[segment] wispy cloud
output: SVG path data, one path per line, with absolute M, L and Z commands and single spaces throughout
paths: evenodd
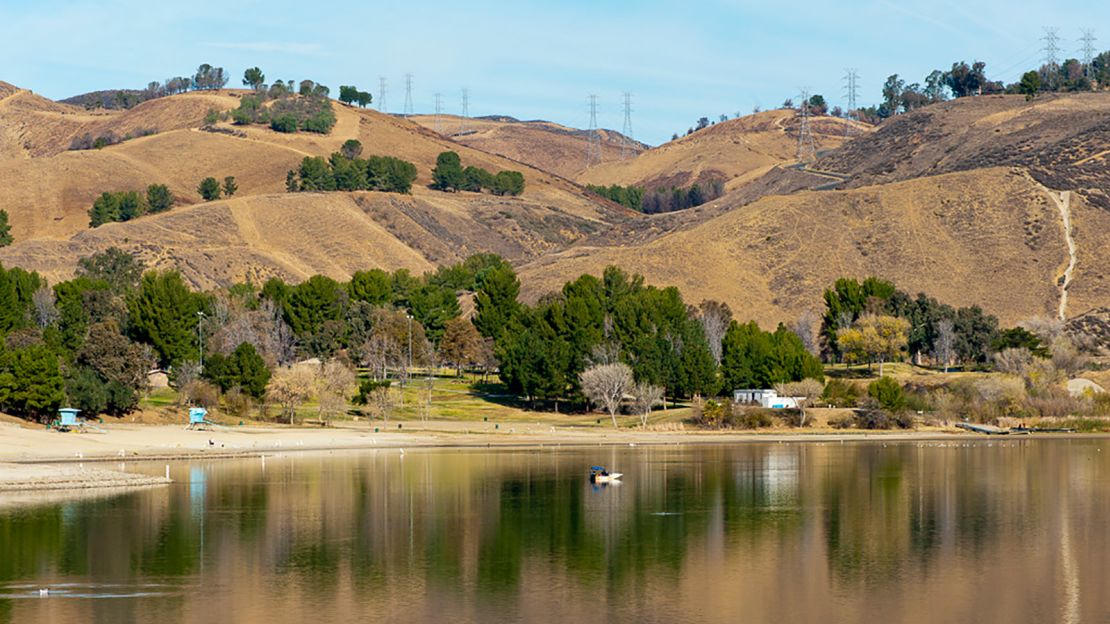
M 239 50 L 263 53 L 280 53 L 307 56 L 320 56 L 324 48 L 319 44 L 313 43 L 279 42 L 255 41 L 257 42 L 204 42 L 202 46 L 219 49 Z

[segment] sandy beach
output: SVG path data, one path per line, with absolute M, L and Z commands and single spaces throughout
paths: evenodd
M 334 451 L 385 448 L 433 448 L 437 447 L 496 448 L 563 446 L 706 444 L 763 442 L 789 443 L 888 440 L 987 440 L 986 436 L 943 429 L 892 431 L 791 430 L 733 431 L 612 429 L 594 426 L 554 426 L 542 423 L 482 423 L 451 421 L 408 421 L 400 423 L 350 423 L 322 428 L 271 426 L 230 426 L 192 432 L 179 425 L 106 424 L 94 432 L 59 433 L 29 424 L 0 423 L 0 491 L 110 487 L 157 484 L 138 481 L 141 477 L 87 466 L 122 460 L 178 460 L 196 458 L 244 457 L 306 451 Z
M 118 489 L 163 485 L 172 482 L 166 478 L 109 470 L 99 466 L 95 467 L 72 463 L 58 464 L 28 464 L 0 463 L 0 506 L 23 500 L 20 494 L 44 491 L 74 491 L 105 488 Z

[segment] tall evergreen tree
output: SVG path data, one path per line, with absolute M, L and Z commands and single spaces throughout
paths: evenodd
M 432 172 L 433 182 L 433 188 L 444 191 L 454 191 L 464 187 L 465 181 L 460 156 L 454 151 L 441 152 L 437 157 L 436 165 Z
M 191 291 L 177 271 L 148 272 L 143 276 L 138 290 L 128 301 L 130 332 L 135 339 L 151 344 L 162 366 L 171 366 L 187 360 L 199 360 L 198 313 L 207 311 L 208 303 L 205 296 Z

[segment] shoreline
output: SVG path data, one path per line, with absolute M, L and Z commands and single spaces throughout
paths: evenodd
M 113 489 L 124 490 L 142 487 L 166 485 L 172 482 L 169 478 L 122 472 L 99 467 L 91 468 L 70 463 L 0 463 L 0 502 L 9 503 L 15 494 L 30 493 L 47 491 L 60 493 L 90 490 Z
M 9 423 L 0 423 L 0 508 L 62 500 L 110 495 L 115 492 L 167 485 L 173 481 L 162 477 L 106 469 L 107 462 L 170 462 L 241 459 L 297 453 L 362 452 L 374 450 L 516 450 L 627 446 L 697 446 L 764 443 L 792 444 L 937 442 L 990 443 L 1013 439 L 1110 439 L 1107 433 L 1074 433 L 991 436 L 955 429 L 877 430 L 786 429 L 757 431 L 656 430 L 614 429 L 589 426 L 552 426 L 548 424 L 515 422 L 498 424 L 451 421 L 402 421 L 401 429 L 367 426 L 342 425 L 324 428 L 272 426 L 219 427 L 205 431 L 190 431 L 179 425 L 113 424 L 102 427 L 97 433 L 60 433 Z
M 1110 438 L 1110 433 L 1073 433 L 991 436 L 954 429 L 894 430 L 852 430 L 800 429 L 749 431 L 664 430 L 660 431 L 573 426 L 555 427 L 538 423 L 504 423 L 504 429 L 492 424 L 451 421 L 407 421 L 400 430 L 379 424 L 377 433 L 372 427 L 342 425 L 323 428 L 268 426 L 223 427 L 207 431 L 189 431 L 178 425 L 115 424 L 106 426 L 98 433 L 60 433 L 14 425 L 0 425 L 0 463 L 29 466 L 130 461 L 171 461 L 245 458 L 292 452 L 362 451 L 380 449 L 488 448 L 505 450 L 553 447 L 644 446 L 764 443 L 895 442 L 951 440 L 1063 439 Z M 6 480 L 0 470 L 0 491 L 4 491 Z

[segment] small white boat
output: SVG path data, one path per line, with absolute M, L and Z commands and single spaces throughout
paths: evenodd
M 607 471 L 603 466 L 592 466 L 590 473 L 590 481 L 593 483 L 610 483 L 618 480 L 624 475 L 621 473 Z

